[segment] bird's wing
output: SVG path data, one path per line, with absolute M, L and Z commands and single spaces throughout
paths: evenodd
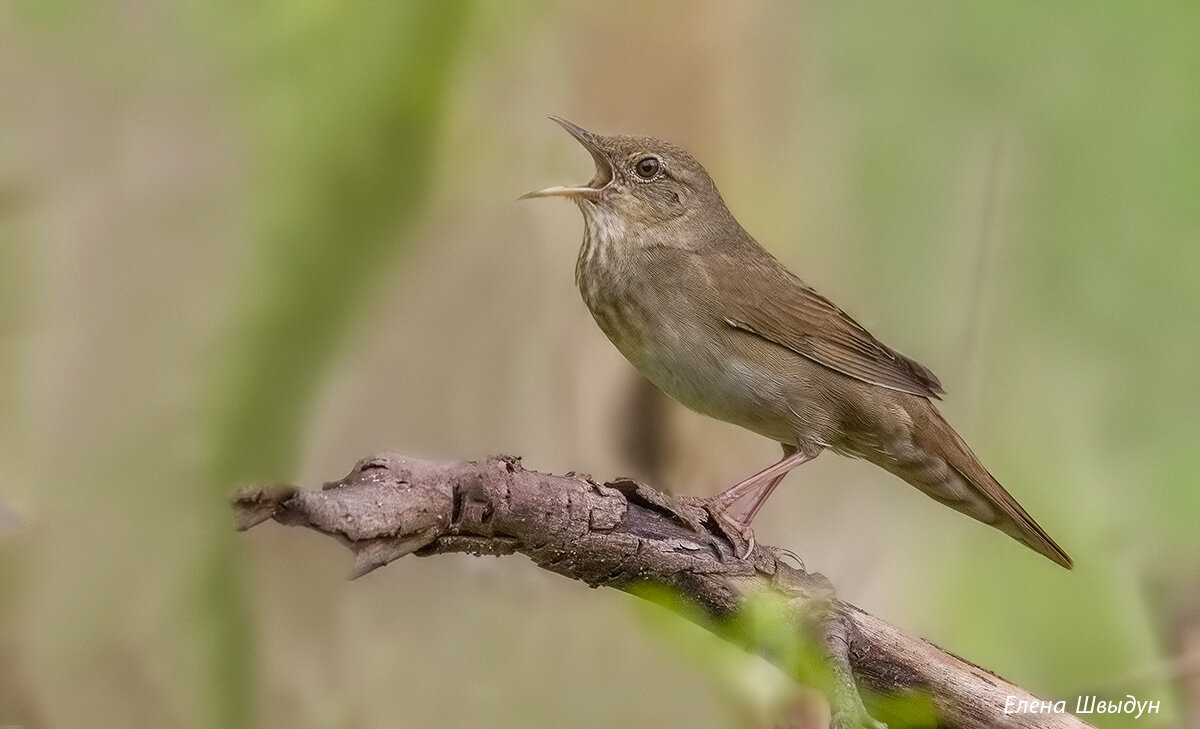
M 720 291 L 715 300 L 722 302 L 724 320 L 730 326 L 749 332 L 793 351 L 822 365 L 854 378 L 883 387 L 924 397 L 936 398 L 944 391 L 937 377 L 925 367 L 881 343 L 848 315 L 788 271 L 772 257 L 725 257 L 711 256 L 716 266 L 710 282 Z

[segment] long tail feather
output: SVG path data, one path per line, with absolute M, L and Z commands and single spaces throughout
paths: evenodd
M 925 412 L 914 412 L 914 442 L 926 457 L 919 468 L 894 464 L 889 468 L 933 498 L 969 516 L 995 527 L 1067 569 L 1073 566 L 1071 558 L 983 466 L 964 441 L 927 400 L 926 406 L 919 409 Z

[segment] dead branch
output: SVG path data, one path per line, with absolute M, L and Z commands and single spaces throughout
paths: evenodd
M 735 536 L 694 499 L 670 496 L 630 480 L 599 484 L 585 476 L 544 474 L 525 470 L 516 458 L 498 457 L 481 462 L 434 463 L 392 454 L 381 454 L 360 461 L 346 477 L 313 492 L 280 486 L 243 491 L 233 498 L 238 528 L 244 530 L 269 519 L 288 525 L 307 527 L 336 538 L 355 553 L 355 577 L 405 556 L 460 552 L 482 555 L 525 554 L 540 567 L 595 587 L 604 586 L 647 596 L 646 585 L 663 586 L 692 607 L 682 612 L 724 638 L 757 652 L 800 680 L 826 692 L 837 729 L 878 726 L 872 715 L 898 726 L 912 722 L 897 712 L 897 697 L 915 698 L 932 708 L 938 726 L 950 729 L 1012 728 L 1077 729 L 1089 726 L 1071 714 L 1037 711 L 1051 705 L 997 676 L 836 598 L 825 577 L 785 564 L 782 550 L 760 545 L 744 560 L 736 557 Z M 727 628 L 748 600 L 763 593 L 780 596 L 789 624 L 820 654 L 819 669 Z M 1004 713 L 1022 702 L 1034 712 Z

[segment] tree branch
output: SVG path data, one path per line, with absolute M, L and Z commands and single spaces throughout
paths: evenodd
M 837 729 L 878 726 L 866 710 L 895 726 L 913 723 L 911 699 L 932 709 L 937 725 L 949 729 L 980 729 L 984 727 L 1078 729 L 1088 726 L 1068 713 L 1004 713 L 1024 700 L 1034 707 L 1049 706 L 1022 689 L 836 598 L 826 578 L 782 562 L 784 551 L 760 544 L 745 560 L 737 557 L 738 536 L 695 499 L 670 496 L 630 480 L 600 484 L 576 474 L 558 476 L 524 470 L 517 459 L 499 456 L 486 461 L 439 464 L 392 454 L 381 454 L 360 461 L 347 476 L 314 492 L 279 486 L 243 491 L 233 498 L 239 530 L 270 519 L 288 525 L 308 527 L 338 539 L 355 553 L 355 577 L 409 554 L 425 556 L 449 552 L 498 555 L 522 552 L 540 567 L 596 587 L 610 587 L 647 597 L 672 593 L 683 599 L 670 605 L 717 634 L 762 655 L 799 680 L 825 690 Z M 748 602 L 763 594 L 777 597 L 788 632 L 801 636 L 821 660 L 810 662 L 734 627 Z M 646 590 L 650 585 L 668 588 L 669 592 Z

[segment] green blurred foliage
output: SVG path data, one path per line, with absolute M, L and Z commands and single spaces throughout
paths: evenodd
M 639 611 L 649 628 L 666 643 L 709 672 L 717 689 L 726 693 L 750 726 L 805 726 L 803 706 L 823 703 L 820 692 L 834 683 L 827 656 L 813 636 L 795 630 L 803 618 L 783 593 L 761 592 L 748 596 L 740 610 L 728 617 L 717 621 L 689 599 L 661 586 L 649 584 L 633 586 L 629 591 L 647 602 Z M 894 729 L 936 726 L 936 716 L 932 699 L 927 694 L 915 692 L 905 695 L 879 696 L 865 692 L 863 698 L 872 716 Z
M 435 137 L 450 70 L 469 7 L 467 2 L 387 3 L 364 5 L 277 2 L 246 8 L 234 3 L 208 19 L 233 38 L 232 67 L 249 82 L 240 90 L 257 155 L 254 189 L 260 192 L 257 245 L 236 299 L 237 323 L 212 386 L 218 409 L 212 425 L 211 480 L 216 489 L 256 479 L 288 479 L 295 475 L 302 434 L 319 386 L 362 303 L 375 291 L 383 272 L 392 262 L 425 196 Z M 212 517 L 214 547 L 194 598 L 214 624 L 201 630 L 218 637 L 209 670 L 218 709 L 212 726 L 249 726 L 254 673 L 246 649 L 250 634 L 235 551 L 217 510 Z M 246 35 L 245 28 L 279 28 L 278 33 Z
M 249 200 L 252 247 L 245 256 L 244 274 L 220 295 L 233 301 L 234 325 L 212 355 L 219 364 L 197 386 L 208 409 L 205 459 L 191 474 L 170 476 L 209 492 L 195 583 L 183 587 L 181 617 L 190 616 L 173 638 L 192 657 L 185 679 L 195 700 L 187 704 L 185 725 L 229 728 L 254 725 L 253 697 L 258 684 L 250 606 L 223 496 L 233 484 L 295 477 L 302 434 L 320 384 L 355 318 L 404 243 L 425 196 L 448 80 L 469 14 L 469 2 L 350 4 L 274 2 L 258 4 L 184 5 L 155 18 L 192 47 L 182 51 L 186 63 L 198 62 L 210 48 L 221 51 L 213 69 L 229 85 L 224 92 L 235 111 L 230 121 L 246 131 L 244 141 L 254 152 L 242 187 Z M 83 6 L 44 8 L 23 7 L 55 43 L 94 42 L 81 23 Z M 134 71 L 118 63 L 94 79 L 103 85 Z M 121 582 L 109 582 L 101 592 L 121 591 Z M 101 49 L 75 49 L 80 58 Z M 147 439 L 138 448 L 161 447 Z

